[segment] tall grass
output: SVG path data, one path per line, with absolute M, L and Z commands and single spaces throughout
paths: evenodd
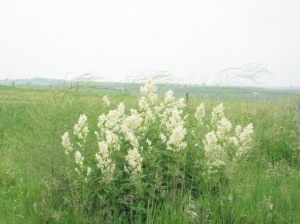
M 204 182 L 197 188 L 201 193 L 196 198 L 192 188 L 176 192 L 176 198 L 174 202 L 174 192 L 168 192 L 162 204 L 150 196 L 143 205 L 136 208 L 145 210 L 130 217 L 115 206 L 111 216 L 107 216 L 107 211 L 101 210 L 86 210 L 81 202 L 72 200 L 71 196 L 77 195 L 79 186 L 74 183 L 76 173 L 70 168 L 61 145 L 61 135 L 67 130 L 71 130 L 81 113 L 86 113 L 90 122 L 90 128 L 96 130 L 97 120 L 100 113 L 107 113 L 108 109 L 103 107 L 101 103 L 102 95 L 76 92 L 34 90 L 7 88 L 0 90 L 0 152 L 1 156 L 0 171 L 0 223 L 101 223 L 105 221 L 109 223 L 208 223 L 300 223 L 300 206 L 299 141 L 298 116 L 295 106 L 300 98 L 284 99 L 276 102 L 268 100 L 256 102 L 232 98 L 223 100 L 227 117 L 235 124 L 246 124 L 252 121 L 255 128 L 254 145 L 251 153 L 239 168 L 229 184 L 216 186 Z M 201 101 L 205 103 L 208 111 L 220 103 L 219 100 L 191 98 L 186 109 L 190 115 Z M 119 102 L 123 100 L 127 107 L 137 107 L 137 98 L 133 96 L 111 95 L 110 98 L 112 103 L 111 108 L 116 107 Z

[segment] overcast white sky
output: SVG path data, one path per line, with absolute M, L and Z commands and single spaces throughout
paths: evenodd
M 231 67 L 238 67 L 252 63 L 258 64 L 269 70 L 273 74 L 266 79 L 266 85 L 281 86 L 300 86 L 300 0 L 253 0 L 249 1 L 237 0 L 184 0 L 180 1 L 172 0 L 104 0 L 0 0 L 0 79 L 7 78 L 29 78 L 33 77 L 68 78 L 84 73 L 90 72 L 107 80 L 123 80 L 130 75 L 143 74 L 158 71 L 167 71 L 173 75 L 174 80 L 186 83 L 200 83 L 205 82 L 213 84 L 217 82 L 217 75 L 224 69 Z

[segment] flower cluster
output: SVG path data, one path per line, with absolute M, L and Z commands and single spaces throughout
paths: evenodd
M 166 131 L 168 135 L 169 135 L 166 143 L 167 147 L 167 151 L 168 150 L 176 152 L 180 151 L 186 148 L 187 144 L 184 140 L 186 133 L 186 129 L 184 126 L 184 121 L 180 115 L 180 111 L 178 109 L 174 108 L 171 112 L 171 116 L 167 119 L 166 126 Z
M 109 107 L 111 103 L 107 95 L 103 96 L 102 100 L 105 106 L 108 107 Z
M 185 119 L 188 117 L 183 117 L 183 110 L 185 106 L 184 99 L 180 97 L 177 101 L 174 96 L 173 91 L 170 90 L 166 92 L 164 100 L 160 105 L 156 107 L 156 113 L 160 120 L 161 124 L 162 133 L 160 133 L 160 137 L 163 143 L 166 143 L 166 149 L 174 152 L 178 152 L 186 148 L 187 144 L 184 140 L 187 132 L 185 126 Z
M 101 171 L 101 172 L 105 177 L 106 180 L 109 181 L 113 179 L 113 175 L 115 168 L 115 163 L 112 161 L 109 150 L 108 149 L 108 143 L 104 141 L 100 141 L 102 142 L 98 142 L 99 151 L 95 154 L 95 158 L 97 162 L 97 166 Z
M 140 92 L 142 96 L 141 98 L 145 97 L 148 103 L 150 103 L 150 105 L 153 105 L 157 99 L 157 94 L 155 93 L 157 89 L 157 87 L 152 79 L 148 79 L 144 86 L 140 88 Z
M 83 158 L 82 154 L 78 151 L 77 150 L 74 154 L 76 164 L 79 166 L 80 170 L 77 168 L 75 168 L 75 171 L 80 175 L 81 175 L 81 171 L 79 171 L 83 169 L 84 156 Z
M 98 125 L 99 131 L 95 132 L 97 139 L 99 151 L 95 154 L 95 158 L 97 162 L 97 166 L 101 171 L 104 177 L 108 181 L 113 179 L 115 167 L 115 163 L 112 158 L 113 151 L 119 151 L 121 147 L 122 136 L 120 136 L 121 128 L 123 122 L 125 117 L 125 107 L 123 103 L 120 103 L 116 109 L 110 111 L 106 114 L 101 114 L 98 119 Z
M 89 132 L 87 120 L 87 117 L 84 113 L 82 116 L 81 114 L 78 120 L 78 122 L 74 127 L 74 133 L 77 137 L 79 141 L 76 143 L 80 146 L 78 147 L 82 147 L 85 142 L 87 136 Z
M 130 174 L 130 175 L 132 178 L 136 178 L 138 174 L 142 172 L 142 163 L 143 159 L 137 148 L 133 148 L 128 150 L 128 153 L 125 158 L 129 165 L 125 166 L 125 171 Z
M 225 165 L 226 165 L 227 158 L 227 154 L 226 150 L 223 146 L 219 144 L 217 136 L 215 132 L 211 131 L 205 135 L 204 144 L 204 149 L 206 158 L 207 170 L 209 174 L 215 172 L 220 168 Z
M 227 133 L 229 133 L 230 132 L 232 128 L 232 124 L 231 123 L 226 117 L 222 117 L 220 121 L 217 123 L 217 127 L 216 134 L 219 139 L 224 140 L 224 138 L 226 138 Z
M 69 134 L 70 133 L 66 132 L 62 135 L 62 145 L 65 150 L 65 154 L 68 155 L 69 155 L 70 152 L 72 152 L 73 148 L 71 143 L 70 142 Z
M 120 132 L 120 128 L 124 119 L 125 115 L 124 113 L 125 111 L 125 107 L 123 103 L 120 103 L 117 108 L 117 109 L 108 111 L 108 114 L 102 114 L 99 116 L 98 123 L 99 132 L 95 132 L 96 136 L 97 136 L 98 142 L 102 140 L 106 141 L 108 145 L 108 147 L 113 149 L 114 150 L 120 150 L 120 139 L 118 133 Z
M 123 142 L 127 140 L 134 149 L 134 152 L 138 152 L 138 149 L 140 145 L 139 140 L 140 133 L 143 120 L 142 116 L 137 110 L 131 109 L 129 116 L 125 114 L 125 106 L 121 102 L 115 110 L 111 110 L 106 114 L 102 114 L 99 116 L 98 123 L 99 132 L 95 132 L 98 142 L 99 147 L 99 151 L 96 155 L 97 165 L 101 171 L 108 179 L 112 179 L 115 168 L 115 163 L 112 158 L 115 151 L 119 151 Z M 151 91 L 144 88 L 145 94 L 150 94 L 151 96 Z M 136 167 L 129 166 L 128 170 L 136 170 Z M 153 89 L 153 85 L 152 87 L 149 89 Z M 141 170 L 141 165 L 139 169 Z
M 228 139 L 229 143 L 232 143 L 237 149 L 235 155 L 236 159 L 238 159 L 240 158 L 250 150 L 252 141 L 252 135 L 254 132 L 252 123 L 250 123 L 244 128 L 243 128 L 239 125 L 235 128 L 235 132 L 236 136 L 231 137 Z
M 122 123 L 121 127 L 121 131 L 123 134 L 126 140 L 130 142 L 131 146 L 137 148 L 139 147 L 139 141 L 137 133 L 142 124 L 143 119 L 142 118 L 140 114 L 135 110 L 131 110 L 131 115 L 125 117 Z
M 155 120 L 155 116 L 153 108 L 156 102 L 158 97 L 156 93 L 157 88 L 153 80 L 151 79 L 149 80 L 148 80 L 144 86 L 140 88 L 141 97 L 139 101 L 139 109 L 142 117 L 143 117 L 145 125 L 147 126 L 151 124 Z
M 90 176 L 91 172 L 91 167 L 89 166 L 85 167 L 84 164 L 85 158 L 82 154 L 82 153 L 86 139 L 87 136 L 89 132 L 87 120 L 87 116 L 84 114 L 82 115 L 80 115 L 80 116 L 77 123 L 74 127 L 74 131 L 73 132 L 74 134 L 77 138 L 77 144 L 78 148 L 75 150 L 74 155 L 75 163 L 77 166 L 74 170 L 81 176 L 83 176 L 85 171 L 86 172 L 86 176 Z M 73 146 L 70 140 L 69 132 L 65 132 L 62 136 L 62 145 L 65 150 L 65 153 L 68 157 L 70 153 L 74 151 Z M 87 178 L 85 177 L 84 181 L 87 181 Z
M 219 169 L 236 162 L 241 156 L 245 154 L 249 151 L 252 139 L 251 136 L 253 133 L 253 126 L 251 123 L 243 129 L 239 124 L 235 129 L 235 136 L 231 136 L 232 125 L 230 121 L 224 116 L 224 107 L 222 103 L 213 109 L 211 116 L 211 126 L 213 130 L 206 134 L 203 142 L 204 146 L 204 150 L 206 159 L 207 171 L 209 174 L 216 173 Z
M 203 123 L 203 119 L 205 116 L 205 106 L 202 102 L 201 105 L 200 103 L 198 107 L 197 105 L 196 111 L 194 115 L 197 121 L 199 121 L 200 125 L 201 124 Z
M 213 109 L 211 116 L 211 124 L 213 125 L 217 123 L 215 122 L 218 122 L 223 116 L 224 118 L 224 106 L 222 102 L 221 104 L 220 104 Z

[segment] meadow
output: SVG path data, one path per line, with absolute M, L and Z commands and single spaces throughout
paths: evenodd
M 300 101 L 300 94 L 296 91 L 265 90 L 257 89 L 206 87 L 180 88 L 176 86 L 162 86 L 163 91 L 158 84 L 158 97 L 153 104 L 165 103 L 154 116 L 153 121 L 146 108 L 150 105 L 152 91 L 144 90 L 145 103 L 140 101 L 139 85 L 134 92 L 85 91 L 74 89 L 31 89 L 0 86 L 0 223 L 255 223 L 300 223 L 300 143 L 299 112 L 296 108 Z M 242 149 L 233 137 L 239 133 L 234 128 L 238 126 L 251 129 Z M 108 140 L 107 131 L 111 131 L 119 137 L 114 145 Z M 107 125 L 110 111 L 112 116 L 117 116 L 117 122 Z M 189 102 L 180 101 L 177 97 L 185 97 L 185 92 L 189 92 Z M 173 89 L 174 93 L 164 96 L 164 90 Z M 89 134 L 85 137 L 86 118 L 88 123 Z M 115 130 L 116 124 L 122 126 L 125 130 Z M 131 118 L 138 119 L 123 127 Z M 104 95 L 108 95 L 108 101 L 103 100 Z M 135 123 L 144 128 L 133 127 Z M 121 101 L 125 106 L 124 110 L 120 105 Z M 129 111 L 132 107 L 138 111 Z M 219 150 L 217 154 L 210 151 Z M 199 114 L 195 116 L 198 107 Z

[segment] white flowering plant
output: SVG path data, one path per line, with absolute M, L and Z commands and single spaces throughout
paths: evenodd
M 137 108 L 126 108 L 122 101 L 115 109 L 110 108 L 111 103 L 107 95 L 103 97 L 103 106 L 109 111 L 99 115 L 96 129 L 92 131 L 89 128 L 86 114 L 81 115 L 74 128 L 72 137 L 68 131 L 62 135 L 62 145 L 68 158 L 73 161 L 76 180 L 80 185 L 81 198 L 89 209 L 98 210 L 109 206 L 108 213 L 113 211 L 114 207 L 122 208 L 122 213 L 144 213 L 150 198 L 160 204 L 168 194 L 173 194 L 175 200 L 178 191 L 192 190 L 195 194 L 201 194 L 200 187 L 203 182 L 229 180 L 240 162 L 251 149 L 253 129 L 252 123 L 243 128 L 240 124 L 234 128 L 232 124 L 225 116 L 223 104 L 216 106 L 209 117 L 203 102 L 194 109 L 188 108 L 183 98 L 177 99 L 172 91 L 167 91 L 163 99 L 158 97 L 156 83 L 152 80 L 148 80 L 140 90 L 141 94 Z

